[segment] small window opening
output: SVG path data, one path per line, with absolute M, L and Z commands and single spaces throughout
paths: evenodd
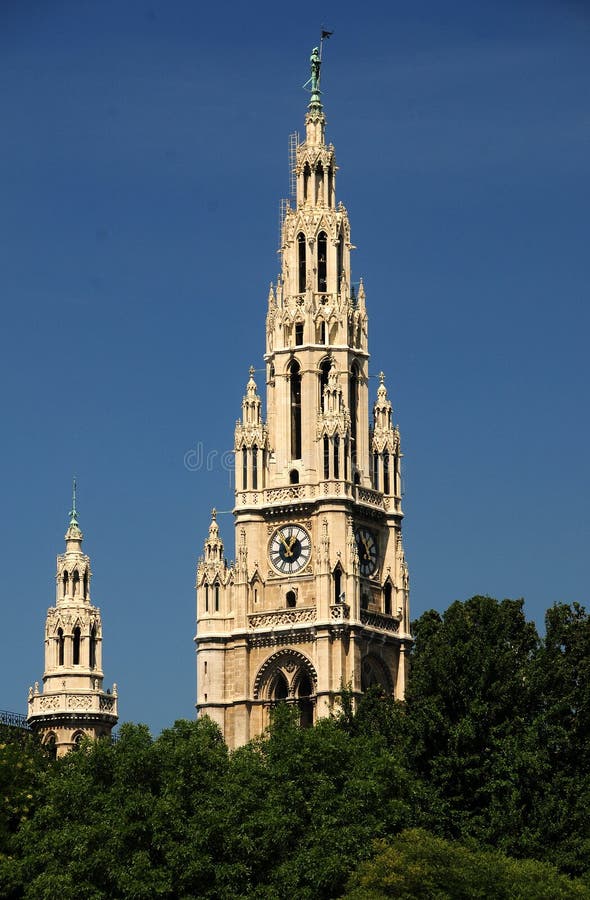
M 73 632 L 73 665 L 79 665 L 80 663 L 81 634 L 80 628 L 76 626 Z
M 85 570 L 83 578 L 83 598 L 87 600 L 88 594 L 88 589 L 89 581 L 88 570 Z
M 331 366 L 330 359 L 326 359 L 321 362 L 320 367 L 319 385 L 320 391 L 320 408 L 323 413 L 325 406 L 325 402 L 324 391 L 328 384 L 329 374 Z
M 305 292 L 306 288 L 306 243 L 304 233 L 299 233 L 297 238 L 298 248 L 298 292 L 301 293 Z
M 344 479 L 348 481 L 348 466 L 349 446 L 349 442 L 347 437 L 344 442 Z
M 214 589 L 215 593 L 214 595 L 215 597 L 215 612 L 219 612 L 219 608 L 220 588 L 219 583 L 215 583 Z
M 349 381 L 349 409 L 351 421 L 351 453 L 353 468 L 356 466 L 357 458 L 357 422 L 358 400 L 359 368 L 355 361 L 351 368 L 351 373 Z
M 64 663 L 64 648 L 65 644 L 64 635 L 63 629 L 60 627 L 57 632 L 58 636 L 58 665 L 63 667 Z
M 288 608 L 294 608 L 296 605 L 296 593 L 292 590 L 286 593 L 286 604 Z
M 294 360 L 290 366 L 290 394 L 291 416 L 291 455 L 292 459 L 301 459 L 301 377 L 299 364 Z
M 47 737 L 44 743 L 44 746 L 48 754 L 51 758 L 55 759 L 57 755 L 56 737 L 54 733 L 50 733 Z
M 333 603 L 337 604 L 342 602 L 342 593 L 341 589 L 342 571 L 339 566 L 334 570 L 333 577 L 334 599 Z
M 318 239 L 318 292 L 324 292 L 327 290 L 327 236 L 325 232 L 320 232 Z
M 247 491 L 248 481 L 247 477 L 248 463 L 248 459 L 247 448 L 243 446 L 242 451 L 242 489 Z
M 338 480 L 340 476 L 339 457 L 340 440 L 337 434 L 334 436 L 333 447 L 333 464 L 334 478 Z
M 252 489 L 257 491 L 258 487 L 258 449 L 255 444 L 252 448 Z
M 205 612 L 209 612 L 209 584 L 205 585 Z
M 78 595 L 79 591 L 80 578 L 77 570 L 74 570 L 72 578 L 73 586 L 73 596 L 75 597 Z
M 319 323 L 318 332 L 318 343 L 325 345 L 326 343 L 326 324 L 324 320 Z
M 385 614 L 390 615 L 392 614 L 392 587 L 391 582 L 388 581 L 384 587 L 384 610 Z
M 92 669 L 96 668 L 96 626 L 93 624 L 90 634 L 89 657 L 89 664 Z
M 379 455 L 376 451 L 373 455 L 373 472 L 374 488 L 377 492 L 379 489 Z
M 329 439 L 327 435 L 323 438 L 323 455 L 324 479 L 329 479 L 329 472 L 330 454 Z
M 303 344 L 304 328 L 304 323 L 298 321 L 295 325 L 295 342 L 296 346 L 300 346 Z
M 337 256 L 337 275 L 338 281 L 337 286 L 337 290 L 340 291 L 341 281 L 343 272 L 344 250 L 344 241 L 343 234 L 341 233 L 338 241 Z
M 290 484 L 298 484 L 299 482 L 299 471 L 296 469 L 292 469 L 289 474 L 289 478 Z
M 63 594 L 64 598 L 67 594 L 69 585 L 69 579 L 68 572 L 64 570 L 63 577 Z
M 385 494 L 390 494 L 390 481 L 389 458 L 389 453 L 385 452 L 383 455 L 383 489 Z
M 204 663 L 204 673 L 206 676 L 208 669 L 208 664 L 206 660 Z
M 309 187 L 311 175 L 311 171 L 310 167 L 308 163 L 306 163 L 304 168 L 303 179 L 303 197 L 305 202 L 309 197 Z

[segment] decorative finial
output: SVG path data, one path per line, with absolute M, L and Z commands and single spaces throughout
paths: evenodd
M 383 385 L 385 380 L 385 375 L 383 371 L 380 371 L 378 376 L 380 381 L 380 384 Z
M 216 518 L 217 512 L 215 507 L 213 507 L 211 511 L 212 521 L 216 521 Z
M 70 526 L 78 525 L 76 505 L 76 491 L 77 485 L 75 475 L 73 478 L 72 503 L 72 508 L 70 512 Z
M 251 378 L 252 378 L 255 373 L 255 369 L 253 365 L 251 365 L 249 369 L 249 374 Z

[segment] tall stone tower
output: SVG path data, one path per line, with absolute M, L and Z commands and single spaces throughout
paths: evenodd
M 109 735 L 118 718 L 116 684 L 111 692 L 103 690 L 102 653 L 102 627 L 100 609 L 91 604 L 90 593 L 91 571 L 89 558 L 82 550 L 83 535 L 77 521 L 75 482 L 73 502 L 68 529 L 65 536 L 66 552 L 57 556 L 56 603 L 47 612 L 45 631 L 45 667 L 42 692 L 36 682 L 34 688 L 29 688 L 28 709 L 28 721 L 34 731 L 41 735 L 43 743 L 53 748 L 57 756 L 63 756 L 85 736 L 96 738 Z
M 368 321 L 363 283 L 354 288 L 350 268 L 351 238 L 347 210 L 336 199 L 336 164 L 334 146 L 325 142 L 325 120 L 320 93 L 320 54 L 316 48 L 311 57 L 311 96 L 305 121 L 305 140 L 295 147 L 293 174 L 296 201 L 284 211 L 281 242 L 282 271 L 269 293 L 266 320 L 266 423 L 252 368 L 235 431 L 235 506 L 236 562 L 227 564 L 215 512 L 197 572 L 197 710 L 218 722 L 230 747 L 239 746 L 264 730 L 273 704 L 282 700 L 298 705 L 302 725 L 331 712 L 343 687 L 351 688 L 356 697 L 374 683 L 400 698 L 404 695 L 409 647 L 408 573 L 402 546 L 400 439 L 381 372 L 371 425 L 369 421 Z

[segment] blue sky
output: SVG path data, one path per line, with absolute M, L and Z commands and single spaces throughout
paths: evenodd
M 0 255 L 1 533 L 3 583 L 0 637 L 0 708 L 25 711 L 27 686 L 43 674 L 43 618 L 54 597 L 55 554 L 62 551 L 73 472 L 78 476 L 80 517 L 93 567 L 93 601 L 103 609 L 105 682 L 119 684 L 121 719 L 147 722 L 154 731 L 194 713 L 194 570 L 215 504 L 229 558 L 233 557 L 231 478 L 224 463 L 251 363 L 261 369 L 268 283 L 276 278 L 279 199 L 288 194 L 288 133 L 303 129 L 308 58 L 322 24 L 336 32 L 325 48 L 322 85 L 329 132 L 339 162 L 338 195 L 350 212 L 354 244 L 353 277 L 366 281 L 373 373 L 385 370 L 405 453 L 405 544 L 410 567 L 412 615 L 479 593 L 526 598 L 526 611 L 538 624 L 553 601 L 587 601 L 589 386 L 590 14 L 583 2 L 338 2 L 317 6 L 317 22 L 276 3 L 112 2 L 6 0 L 0 5 L 1 149 Z M 184 463 L 199 446 L 206 461 L 197 471 Z

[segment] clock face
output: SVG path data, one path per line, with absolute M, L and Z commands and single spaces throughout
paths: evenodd
M 374 573 L 377 569 L 378 557 L 378 552 L 376 538 L 373 532 L 365 527 L 358 527 L 355 531 L 355 536 L 358 550 L 359 558 L 360 571 L 363 576 L 368 576 Z
M 274 568 L 283 574 L 297 574 L 307 565 L 311 555 L 311 538 L 305 529 L 295 524 L 287 524 L 277 529 L 273 534 L 270 541 L 269 550 L 270 560 Z

